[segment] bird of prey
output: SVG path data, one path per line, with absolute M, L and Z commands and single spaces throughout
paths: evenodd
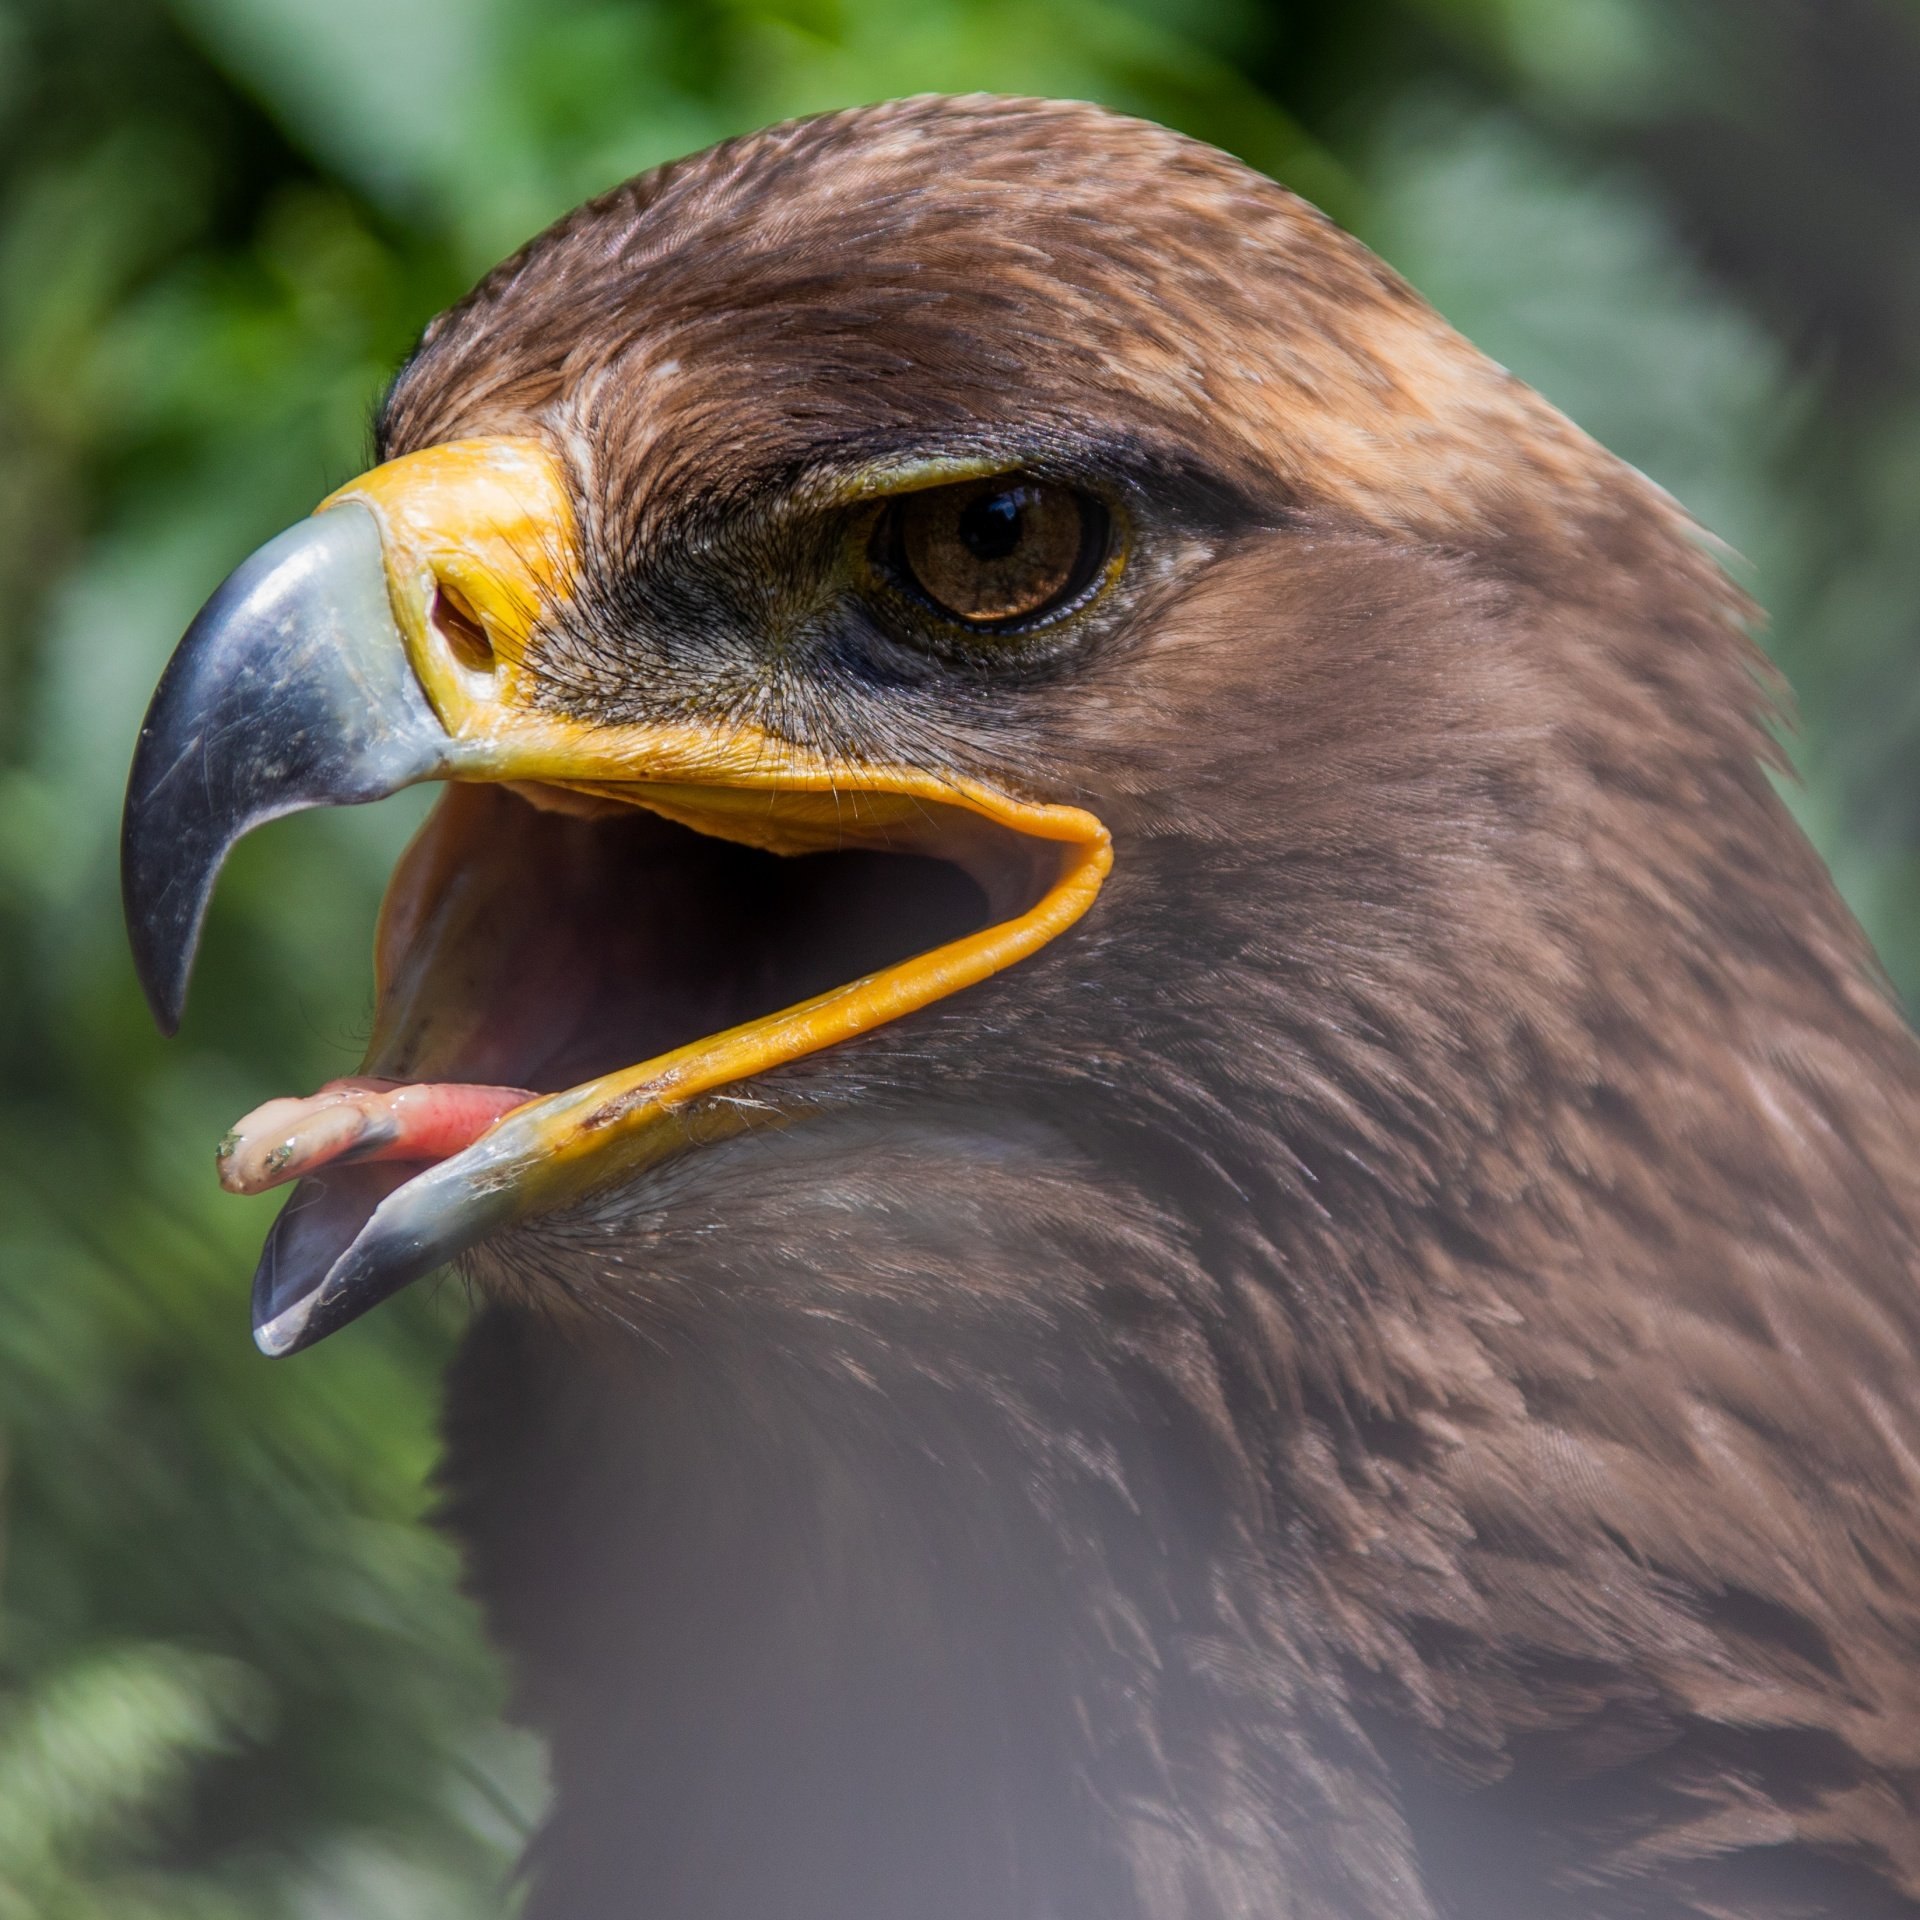
M 125 874 L 134 946 L 162 1023 L 177 1019 L 200 915 L 227 846 L 272 815 L 450 783 L 394 877 L 377 934 L 375 1030 L 361 1076 L 260 1109 L 222 1143 L 223 1178 L 242 1190 L 299 1178 L 255 1279 L 259 1344 L 289 1353 L 450 1260 L 481 1302 L 451 1383 L 443 1503 L 555 1781 L 527 1870 L 536 1920 L 1880 1920 L 1920 1914 L 1920 1048 L 1776 786 L 1776 698 L 1742 598 L 1682 509 L 1466 343 L 1367 251 L 1289 193 L 1208 147 L 1091 106 L 923 97 L 779 127 L 642 176 L 560 220 L 430 326 L 380 412 L 376 464 L 242 566 L 195 621 L 156 694 L 130 785 Z

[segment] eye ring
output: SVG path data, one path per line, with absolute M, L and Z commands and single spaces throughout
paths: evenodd
M 1020 633 L 1049 623 L 1080 606 L 1100 584 L 1113 550 L 1113 519 L 1105 504 L 1092 495 L 1023 473 L 1007 473 L 901 494 L 887 503 L 875 525 L 870 551 L 874 563 L 892 583 L 949 622 L 973 634 Z

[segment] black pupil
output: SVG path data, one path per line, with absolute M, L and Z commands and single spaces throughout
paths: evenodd
M 960 540 L 970 554 L 983 562 L 1001 561 L 1014 553 L 1022 537 L 1023 502 L 1017 489 L 979 497 L 965 507 L 960 517 L 958 530 Z

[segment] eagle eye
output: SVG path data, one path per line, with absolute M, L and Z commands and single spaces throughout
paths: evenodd
M 876 529 L 874 555 L 888 573 L 940 613 L 966 627 L 992 631 L 1021 626 L 1074 607 L 1099 576 L 1110 549 L 1110 516 L 1098 501 L 1066 487 L 1019 475 L 1004 475 L 911 492 L 890 502 Z

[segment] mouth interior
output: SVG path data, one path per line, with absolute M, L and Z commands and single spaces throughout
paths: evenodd
M 977 930 L 991 918 L 986 889 L 952 861 L 923 854 L 856 848 L 785 857 L 701 833 L 635 807 L 552 796 L 565 810 L 495 787 L 454 788 L 443 804 L 454 818 L 428 826 L 458 840 L 458 867 L 403 953 L 383 954 L 384 1005 L 369 1071 L 394 1078 L 511 1085 L 535 1094 L 555 1093 L 811 997 Z M 400 894 L 416 876 L 412 857 L 396 877 L 388 928 L 408 909 Z
M 860 847 L 784 856 L 702 833 L 633 806 L 545 789 L 452 786 L 398 867 L 382 915 L 377 1026 L 363 1073 L 303 1099 L 271 1101 L 243 1120 L 221 1147 L 222 1182 L 238 1192 L 302 1181 L 263 1257 L 281 1275 L 271 1294 L 299 1288 L 356 1237 L 380 1203 L 425 1167 L 474 1146 L 505 1113 L 808 1000 L 975 932 L 1038 897 L 1020 835 L 968 836 L 968 865 L 924 853 Z

